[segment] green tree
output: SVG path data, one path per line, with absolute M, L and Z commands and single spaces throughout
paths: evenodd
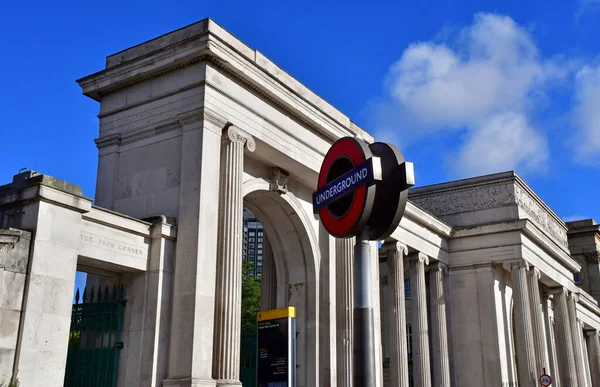
M 260 304 L 261 282 L 260 278 L 255 278 L 250 275 L 255 271 L 254 264 L 244 257 L 243 261 L 242 272 L 242 277 L 241 326 L 243 333 L 255 333 L 256 331 L 257 314 L 260 309 Z

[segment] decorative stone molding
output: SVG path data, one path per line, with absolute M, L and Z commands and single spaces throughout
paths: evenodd
M 93 141 L 95 142 L 98 149 L 99 149 L 113 145 L 120 145 L 121 141 L 121 135 L 117 133 L 113 134 L 111 134 L 97 138 Z
M 568 248 L 567 230 L 565 224 L 560 224 L 555 215 L 548 209 L 543 206 L 539 199 L 535 197 L 526 190 L 519 184 L 514 184 L 516 203 L 536 222 L 551 235 L 564 247 Z
M 422 208 L 438 216 L 490 208 L 508 204 L 514 204 L 515 200 L 511 185 L 505 181 L 495 183 L 458 188 L 441 192 L 437 191 L 430 193 L 411 196 L 410 200 Z
M 270 171 L 270 177 L 269 181 L 270 185 L 270 191 L 274 191 L 283 194 L 287 193 L 288 189 L 287 185 L 289 180 L 289 174 L 285 171 L 277 167 L 273 167 Z
M 418 190 L 410 196 L 410 200 L 420 207 L 438 216 L 448 215 L 470 211 L 474 211 L 514 204 L 518 205 L 528 216 L 550 235 L 563 247 L 568 248 L 567 229 L 563 222 L 532 192 L 528 189 L 525 183 L 514 174 L 511 178 L 499 181 L 444 190 L 442 186 L 436 191 L 420 193 Z
M 204 116 L 204 109 L 202 108 L 198 108 L 200 109 L 197 109 L 180 114 L 176 117 L 180 125 L 183 126 L 189 125 L 199 121 L 203 120 Z M 224 123 L 223 126 L 225 125 Z
M 239 128 L 233 125 L 229 125 L 224 131 L 224 135 L 223 140 L 226 141 L 236 142 L 245 145 L 250 152 L 254 152 L 256 148 L 255 142 L 252 136 Z
M 223 117 L 216 113 L 206 108 L 203 108 L 204 118 L 204 120 L 216 126 L 216 127 L 223 128 L 227 124 L 227 120 Z

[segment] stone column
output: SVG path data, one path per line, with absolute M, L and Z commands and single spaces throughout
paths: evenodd
M 558 364 L 556 356 L 556 347 L 554 331 L 554 319 L 549 316 L 549 311 L 548 306 L 550 294 L 544 292 L 542 300 L 542 310 L 544 318 L 546 334 L 546 343 L 547 347 L 549 364 L 549 368 L 547 371 L 553 379 L 555 387 L 560 387 L 560 376 Z
M 579 324 L 577 320 L 576 305 L 579 299 L 579 295 L 572 292 L 568 298 L 568 310 L 574 354 L 576 371 L 579 387 L 583 387 L 587 385 L 585 378 L 584 361 L 583 350 L 581 340 L 581 334 L 579 330 Z
M 431 387 L 431 376 L 429 346 L 429 336 L 427 314 L 426 287 L 425 282 L 425 265 L 428 265 L 430 259 L 424 254 L 418 253 L 410 256 L 411 266 L 411 298 L 412 306 L 411 310 L 412 316 L 413 356 L 414 387 Z
M 276 307 L 277 286 L 276 269 L 273 253 L 269 240 L 265 236 L 263 240 L 262 270 L 261 279 L 261 287 L 260 306 L 261 310 L 275 309 Z
M 553 307 L 557 330 L 557 349 L 561 387 L 579 387 L 574 356 L 573 345 L 567 301 L 567 290 L 563 287 L 553 290 Z
M 599 331 L 595 330 L 589 330 L 586 332 L 588 337 L 588 343 L 589 359 L 591 378 L 592 382 L 592 386 L 600 386 L 600 340 Z
M 520 386 L 536 386 L 538 377 L 536 369 L 536 362 L 534 340 L 531 319 L 531 311 L 529 299 L 529 294 L 527 282 L 527 274 L 528 266 L 526 262 L 522 260 L 516 260 L 518 261 L 504 262 L 503 267 L 511 272 L 513 292 L 515 324 L 517 338 L 517 352 L 519 360 L 518 365 L 518 378 Z
M 391 383 L 392 387 L 409 387 L 408 370 L 408 362 L 406 328 L 406 316 L 404 286 L 404 257 L 408 252 L 407 247 L 397 242 L 392 242 L 383 244 L 383 249 L 387 252 L 388 278 L 390 302 L 389 308 L 390 326 L 389 338 L 390 340 L 390 363 Z
M 447 266 L 439 261 L 435 266 L 431 268 L 429 273 L 430 283 L 431 316 L 432 324 L 433 346 L 433 385 L 437 387 L 450 387 L 450 372 L 448 346 L 446 312 L 446 304 L 444 290 L 444 274 L 447 273 Z
M 351 387 L 353 379 L 353 354 L 352 356 L 353 324 L 353 257 L 355 238 L 339 239 L 336 238 L 336 276 L 338 285 L 336 291 L 337 309 L 336 313 L 337 317 L 337 379 L 339 387 Z
M 541 303 L 539 285 L 539 278 L 542 276 L 538 268 L 533 268 L 529 272 L 529 290 L 532 326 L 534 337 L 535 352 L 537 367 L 537 373 L 538 377 L 543 374 L 543 370 L 549 371 L 547 360 L 547 354 L 544 333 L 544 325 L 541 310 Z
M 584 359 L 584 364 L 583 364 L 585 372 L 585 380 L 586 386 L 593 387 L 591 379 L 591 373 L 587 343 L 587 337 L 584 332 L 585 327 L 584 323 L 580 321 L 579 323 L 580 339 L 581 340 Z
M 224 130 L 221 153 L 221 160 L 219 224 L 216 283 L 215 312 L 215 324 L 213 360 L 213 377 L 217 382 L 217 386 L 240 386 L 239 375 L 240 367 L 241 303 L 241 289 L 243 234 L 243 195 L 242 191 L 244 150 L 246 146 L 250 152 L 255 151 L 255 144 L 252 137 L 233 125 Z

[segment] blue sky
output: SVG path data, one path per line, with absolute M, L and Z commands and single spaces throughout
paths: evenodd
M 6 2 L 0 15 L 0 32 L 4 38 L 0 68 L 1 148 L 0 184 L 7 183 L 23 166 L 81 185 L 86 196 L 94 197 L 97 153 L 93 140 L 98 136 L 97 103 L 83 96 L 75 80 L 103 68 L 106 56 L 209 16 L 251 47 L 257 49 L 367 130 L 400 146 L 408 159 L 414 161 L 418 186 L 470 176 L 513 169 L 564 219 L 593 217 L 600 221 L 600 210 L 593 200 L 600 194 L 600 46 L 600 0 L 552 1 L 417 1 L 413 2 L 231 1 L 64 1 L 48 2 L 26 0 Z

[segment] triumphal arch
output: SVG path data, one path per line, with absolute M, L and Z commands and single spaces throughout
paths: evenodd
M 240 318 L 243 227 L 243 206 L 251 210 L 264 226 L 261 308 L 295 306 L 297 320 L 296 386 L 350 386 L 352 369 L 352 240 L 331 238 L 313 213 L 311 201 L 323 157 L 335 139 L 355 135 L 370 143 L 375 139 L 256 50 L 250 48 L 209 18 L 107 57 L 105 69 L 78 80 L 84 95 L 99 102 L 98 170 L 95 199 L 85 198 L 78 186 L 32 171 L 22 171 L 0 189 L 0 382 L 17 374 L 23 386 L 89 385 L 92 363 L 96 382 L 108 386 L 240 386 Z M 600 384 L 599 226 L 591 220 L 565 224 L 513 171 L 411 190 L 404 218 L 390 239 L 370 245 L 375 285 L 377 386 L 533 386 L 544 371 L 562 386 L 588 386 Z M 73 369 L 72 347 L 84 354 L 90 344 L 115 355 L 101 366 L 91 357 Z M 75 270 L 88 272 L 88 286 L 102 289 L 72 306 Z M 96 319 L 94 327 L 106 326 L 98 338 L 80 317 L 87 304 L 118 319 Z M 75 338 L 70 326 L 85 326 Z

